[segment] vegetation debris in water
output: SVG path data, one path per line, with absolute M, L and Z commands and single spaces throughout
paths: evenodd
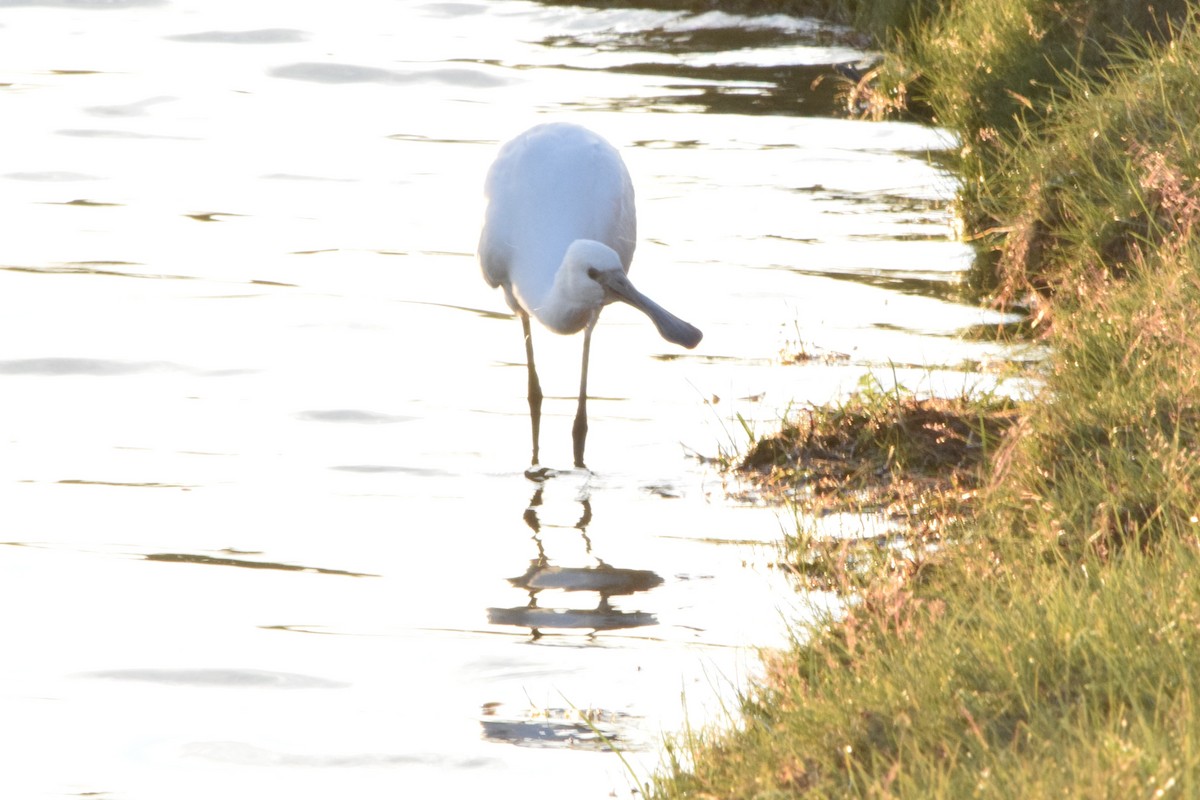
M 813 507 L 861 510 L 865 507 L 892 507 L 910 505 L 914 497 L 946 492 L 971 493 L 979 486 L 981 465 L 1017 418 L 1016 403 L 1007 397 L 990 394 L 975 396 L 965 393 L 955 398 L 921 397 L 901 386 L 887 389 L 871 374 L 862 380 L 857 391 L 840 404 L 806 409 L 784 424 L 779 431 L 755 442 L 738 467 L 769 491 L 783 492 L 800 488 Z

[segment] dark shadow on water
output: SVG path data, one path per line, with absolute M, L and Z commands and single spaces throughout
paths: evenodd
M 165 489 L 178 489 L 189 490 L 197 487 L 195 485 L 162 483 L 158 482 L 127 482 L 86 479 L 62 479 L 55 482 L 60 485 L 87 486 L 100 486 L 118 488 L 142 488 Z
M 473 68 L 455 67 L 408 71 L 393 70 L 345 63 L 300 62 L 278 67 L 269 71 L 271 77 L 334 85 L 369 83 L 398 86 L 426 83 L 433 83 L 470 88 L 492 88 L 509 84 L 512 80 Z
M 78 677 L 96 679 L 117 680 L 202 688 L 298 689 L 340 689 L 349 686 L 344 683 L 308 675 L 249 669 L 226 668 L 165 669 L 135 668 L 81 673 Z
M 115 377 L 159 373 L 183 373 L 203 377 L 223 377 L 253 373 L 255 370 L 235 369 L 203 370 L 168 361 L 133 361 L 68 357 L 43 357 L 26 359 L 0 360 L 0 375 L 52 377 L 75 376 Z
M 329 468 L 335 471 L 364 474 L 394 474 L 427 477 L 461 477 L 456 473 L 438 469 L 397 465 L 359 464 L 357 465 L 337 465 Z
M 194 280 L 193 276 L 141 273 L 115 268 L 122 267 L 139 267 L 144 265 L 132 262 L 108 261 L 88 261 L 86 262 L 72 262 L 57 266 L 42 267 L 26 266 L 0 266 L 4 270 L 25 273 L 55 275 L 90 275 L 153 279 Z M 69 205 L 81 205 L 72 201 Z M 103 205 L 96 203 L 88 203 L 88 205 Z
M 222 763 L 253 767 L 296 768 L 322 768 L 371 769 L 416 766 L 446 770 L 457 770 L 495 767 L 496 760 L 474 757 L 454 757 L 432 753 L 409 752 L 345 753 L 328 754 L 316 753 L 294 753 L 236 741 L 189 742 L 180 748 L 183 756 Z
M 64 183 L 86 181 L 98 181 L 104 179 L 98 176 L 88 174 L 65 171 L 51 171 L 27 172 L 17 172 L 7 173 L 1 176 L 8 179 L 35 182 Z
M 75 129 L 62 129 L 55 131 L 56 135 L 79 138 L 112 139 L 151 140 L 197 141 L 197 137 L 172 136 L 153 134 L 113 129 L 93 129 L 77 128 Z
M 626 62 L 602 67 L 603 71 L 665 78 L 661 95 L 590 99 L 579 104 L 582 109 L 609 108 L 622 111 L 638 108 L 661 111 L 681 110 L 744 115 L 828 116 L 845 108 L 844 94 L 850 83 L 840 75 L 836 64 L 823 60 L 850 57 L 852 62 L 860 60 L 852 54 L 863 42 L 848 30 L 828 26 L 812 20 L 791 19 L 784 25 L 751 18 L 731 19 L 725 23 L 678 24 L 679 20 L 657 27 L 630 29 L 615 28 L 547 37 L 540 43 L 548 50 L 567 51 L 561 69 L 577 69 L 579 50 L 618 55 Z M 818 63 L 800 63 L 800 52 L 808 52 Z M 869 59 L 870 55 L 862 51 L 858 58 Z
M 356 577 L 378 577 L 378 575 L 341 570 L 255 560 L 182 553 L 155 553 L 142 556 L 147 561 L 221 566 L 311 573 L 316 574 Z
M 851 206 L 844 213 L 851 214 L 876 213 L 902 215 L 897 221 L 905 224 L 934 226 L 940 230 L 945 228 L 946 222 L 945 216 L 948 203 L 944 198 L 917 197 L 895 192 L 833 190 L 820 184 L 791 187 L 790 191 L 798 194 L 811 195 L 816 201 Z M 918 152 L 914 157 L 921 157 Z
M 280 28 L 268 28 L 242 31 L 208 31 L 164 37 L 172 41 L 191 43 L 240 44 L 284 44 L 306 42 L 310 34 L 300 30 Z
M 109 118 L 130 118 L 147 116 L 150 109 L 154 106 L 175 101 L 177 98 L 170 96 L 155 96 L 129 103 L 117 105 L 90 106 L 84 109 L 85 113 L 93 116 Z
M 576 103 L 563 103 L 562 107 L 589 110 L 693 111 L 737 115 L 830 116 L 839 108 L 842 89 L 831 65 L 793 65 L 762 67 L 746 65 L 718 66 L 693 66 L 653 63 L 637 63 L 607 68 L 603 71 L 638 75 L 659 76 L 687 81 L 679 84 L 664 84 L 665 93 L 632 97 L 592 98 Z M 563 65 L 562 69 L 580 69 Z
M 0 374 L 9 375 L 68 376 L 88 375 L 93 376 L 119 376 L 152 372 L 171 372 L 187 370 L 179 364 L 165 361 L 128 361 L 65 357 L 38 358 L 6 360 L 0 361 Z
M 566 34 L 547 37 L 540 42 L 547 47 L 592 48 L 608 51 L 635 52 L 681 56 L 731 52 L 747 52 L 801 44 L 817 47 L 842 44 L 831 30 L 814 23 L 794 29 L 765 24 L 755 25 L 717 25 L 707 26 L 691 25 L 668 27 L 600 30 L 578 35 Z
M 410 305 L 418 305 L 442 308 L 458 311 L 463 311 L 486 319 L 505 320 L 511 320 L 515 319 L 515 315 L 511 313 L 449 304 L 424 301 L 406 300 L 398 301 Z M 523 362 L 520 366 L 524 366 Z
M 133 8 L 145 8 L 166 5 L 166 0 L 0 0 L 0 8 L 27 7 L 60 8 L 87 10 L 121 10 Z
M 919 296 L 967 305 L 978 305 L 978 301 L 969 285 L 959 279 L 960 273 L 933 272 L 924 275 L 907 271 L 879 271 L 869 272 L 808 269 L 789 267 L 788 271 L 801 275 L 824 278 L 884 289 L 903 295 Z
M 371 425 L 391 424 L 412 421 L 417 417 L 393 415 L 357 409 L 329 409 L 325 410 L 312 410 L 300 412 L 295 416 L 302 421 L 314 422 Z
M 51 205 L 56 205 L 77 207 L 82 208 L 90 207 L 99 208 L 120 207 L 124 204 L 102 201 L 95 201 L 84 198 L 79 198 L 69 201 L 46 201 L 40 204 Z

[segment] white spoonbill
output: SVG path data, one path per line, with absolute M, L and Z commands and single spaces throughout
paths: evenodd
M 703 338 L 700 330 L 673 315 L 637 290 L 627 277 L 636 243 L 636 220 L 633 184 L 619 152 L 599 135 L 574 124 L 552 123 L 535 126 L 503 145 L 488 173 L 484 189 L 488 201 L 478 251 L 484 277 L 491 287 L 502 287 L 509 307 L 519 316 L 523 327 L 528 369 L 528 398 L 532 428 L 532 464 L 537 467 L 542 394 L 535 367 L 530 324 L 531 315 L 556 334 L 584 333 L 578 406 L 573 428 L 574 464 L 582 469 L 587 426 L 587 374 L 591 335 L 603 306 L 619 299 L 647 314 L 664 339 L 691 349 Z

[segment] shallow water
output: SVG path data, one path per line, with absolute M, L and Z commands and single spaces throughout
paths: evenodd
M 792 404 L 833 399 L 872 371 L 927 391 L 992 385 L 984 365 L 1010 357 L 1000 346 L 959 336 L 969 326 L 1002 321 L 971 306 L 961 282 L 972 252 L 952 239 L 948 180 L 927 157 L 946 137 L 920 126 L 833 118 L 825 64 L 864 58 L 812 21 L 480 2 L 281 3 L 17 0 L 0 3 L 0 220 L 0 523 L 1 665 L 0 796 L 129 798 L 478 796 L 601 797 L 628 792 L 631 778 L 597 733 L 616 743 L 643 778 L 658 762 L 662 735 L 720 719 L 757 666 L 753 648 L 784 643 L 787 619 L 830 607 L 830 597 L 797 595 L 772 563 L 787 516 L 744 500 L 705 459 L 744 445 L 747 428 L 766 431 Z M 589 473 L 568 469 L 579 340 L 534 332 L 543 385 L 542 462 L 564 470 L 542 484 L 525 479 L 529 439 L 520 327 L 480 278 L 474 257 L 484 173 L 499 143 L 533 122 L 579 120 L 622 148 L 639 193 L 639 247 L 632 274 L 640 289 L 706 332 L 697 351 L 673 349 L 632 309 L 608 308 L 596 332 L 591 367 Z M 803 348 L 820 358 L 782 367 L 779 354 Z

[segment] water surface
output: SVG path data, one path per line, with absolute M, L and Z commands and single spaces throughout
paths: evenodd
M 756 668 L 754 648 L 784 643 L 787 619 L 830 606 L 830 597 L 797 595 L 773 563 L 786 516 L 743 499 L 707 460 L 745 444 L 744 426 L 766 430 L 793 404 L 833 399 L 875 369 L 926 389 L 989 384 L 977 366 L 1007 357 L 1002 347 L 958 335 L 970 326 L 1001 321 L 972 307 L 961 284 L 972 253 L 951 237 L 948 179 L 927 158 L 946 138 L 914 124 L 860 122 L 831 116 L 827 64 L 864 58 L 814 21 L 495 2 L 432 3 L 367 0 L 336 4 L 33 0 L 0 3 L 2 150 L 0 161 L 0 583 L 2 796 L 139 798 L 481 796 L 598 798 L 628 792 L 630 778 L 596 731 L 618 745 L 643 775 L 657 763 L 662 735 L 716 720 Z M 542 461 L 565 471 L 541 484 L 524 478 L 529 436 L 520 327 L 480 278 L 474 256 L 484 173 L 500 142 L 538 121 L 570 119 L 597 129 L 623 150 L 639 194 L 638 287 L 706 332 L 697 351 L 674 349 L 635 310 L 606 309 L 592 347 L 590 473 L 568 470 L 580 342 L 534 332 L 544 390 Z M 783 367 L 779 354 L 801 348 L 829 356 Z

